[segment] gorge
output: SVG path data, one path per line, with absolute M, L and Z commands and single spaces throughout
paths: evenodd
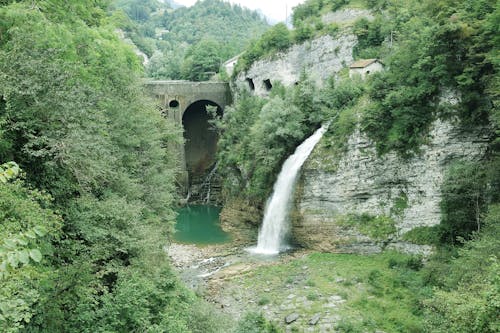
M 305 0 L 295 7 L 289 21 L 270 26 L 261 15 L 225 0 L 200 0 L 190 7 L 178 7 L 159 0 L 5 0 L 0 5 L 0 331 L 7 333 L 39 332 L 270 333 L 308 332 L 369 333 L 498 333 L 500 306 L 500 125 L 498 59 L 500 18 L 497 0 Z M 248 253 L 250 245 L 271 255 Z

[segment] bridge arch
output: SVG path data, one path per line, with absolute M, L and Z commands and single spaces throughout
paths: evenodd
M 187 172 L 191 178 L 196 177 L 200 177 L 206 174 L 213 165 L 215 161 L 215 157 L 217 149 L 218 135 L 217 131 L 211 122 L 214 118 L 222 116 L 223 111 L 222 107 L 213 101 L 204 99 L 196 101 L 190 104 L 183 113 L 182 120 L 185 141 L 184 148 L 184 153 Z
M 226 106 L 231 104 L 232 100 L 231 91 L 229 83 L 219 82 L 161 81 L 145 81 L 146 93 L 154 97 L 162 114 L 180 125 L 184 126 L 185 138 L 185 145 L 178 148 L 180 163 L 180 173 L 178 176 L 178 182 L 183 185 L 186 194 L 192 177 L 197 175 L 203 170 L 208 171 L 203 167 L 207 166 L 209 168 L 215 159 L 215 151 L 218 138 L 214 138 L 210 132 L 205 132 L 199 137 L 207 137 L 209 143 L 202 149 L 207 149 L 207 156 L 198 151 L 198 145 L 201 144 L 200 139 L 196 137 L 197 133 L 196 128 L 202 128 L 208 131 L 208 127 L 203 127 L 202 123 L 209 124 L 207 119 L 201 119 L 202 115 L 198 114 L 194 110 L 200 104 L 216 105 L 221 115 Z M 205 160 L 203 156 L 207 157 Z

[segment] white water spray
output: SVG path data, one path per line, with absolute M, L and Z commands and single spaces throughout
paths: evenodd
M 259 233 L 257 246 L 248 250 L 253 253 L 270 255 L 277 254 L 281 251 L 286 250 L 285 239 L 289 231 L 289 212 L 291 207 L 292 197 L 298 173 L 301 167 L 323 135 L 328 126 L 324 125 L 297 147 L 293 155 L 288 158 L 283 165 L 277 180 L 274 185 L 273 192 L 266 205 L 262 227 Z

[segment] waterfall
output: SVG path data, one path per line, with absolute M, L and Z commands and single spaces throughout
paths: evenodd
M 299 170 L 323 135 L 328 126 L 324 125 L 297 147 L 293 155 L 288 158 L 283 165 L 277 180 L 274 185 L 273 192 L 266 205 L 262 226 L 259 232 L 257 246 L 248 250 L 253 253 L 266 254 L 276 254 L 286 249 L 285 239 L 289 231 L 289 213 L 291 206 L 294 189 Z
M 201 194 L 203 187 L 203 186 L 207 186 L 207 190 L 205 198 L 204 197 L 204 202 L 205 204 L 209 204 L 210 203 L 211 187 L 211 182 L 212 178 L 217 171 L 218 165 L 218 161 L 210 172 L 206 178 L 204 182 L 201 187 L 200 194 Z

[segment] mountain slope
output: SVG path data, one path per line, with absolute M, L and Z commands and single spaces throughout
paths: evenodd
M 269 26 L 263 17 L 256 12 L 221 0 L 209 0 L 199 1 L 191 7 L 181 7 L 174 10 L 168 4 L 153 0 L 149 0 L 145 2 L 136 0 L 116 0 L 115 8 L 124 11 L 130 21 L 122 26 L 127 34 L 142 51 L 152 58 L 147 70 L 148 75 L 155 78 L 170 79 L 181 79 L 202 80 L 207 78 L 206 73 L 218 72 L 221 63 L 225 60 L 242 52 L 249 44 L 251 40 L 261 35 Z M 193 63 L 193 59 L 200 58 L 196 56 L 197 51 L 205 48 L 207 43 L 214 52 L 209 52 L 212 58 L 206 63 L 211 65 Z M 192 68 L 202 68 L 199 71 Z

